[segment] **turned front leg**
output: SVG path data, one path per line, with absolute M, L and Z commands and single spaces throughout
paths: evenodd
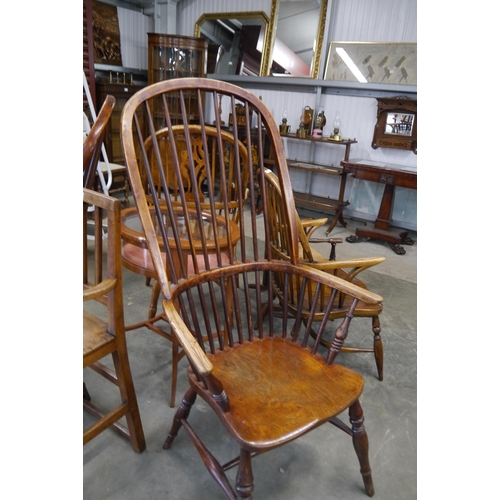
M 383 379 L 383 347 L 381 338 L 380 333 L 381 331 L 379 318 L 380 317 L 376 316 L 372 318 L 372 329 L 374 336 L 374 355 L 378 373 L 378 377 L 381 382 Z
M 352 428 L 352 436 L 354 448 L 359 460 L 363 480 L 366 492 L 370 497 L 374 495 L 374 489 L 368 455 L 368 438 L 364 426 L 364 418 L 362 408 L 358 399 L 349 409 L 349 417 Z
M 179 430 L 182 425 L 182 420 L 187 420 L 192 406 L 197 396 L 196 392 L 191 388 L 185 393 L 185 394 L 179 407 L 175 415 L 172 425 L 171 429 L 167 437 L 163 446 L 163 449 L 167 449 L 170 448 L 171 444 L 177 435 Z
M 240 459 L 238 471 L 236 479 L 236 490 L 238 498 L 242 498 L 251 499 L 253 490 L 254 489 L 252 468 L 251 461 L 251 453 L 241 448 L 240 453 Z

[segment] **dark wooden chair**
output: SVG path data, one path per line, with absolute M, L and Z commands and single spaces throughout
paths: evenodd
M 300 262 L 315 268 L 339 277 L 365 289 L 368 289 L 365 283 L 358 277 L 361 272 L 384 261 L 385 257 L 378 256 L 362 258 L 335 260 L 333 251 L 327 259 L 310 244 L 314 242 L 319 242 L 323 240 L 310 238 L 313 233 L 309 230 L 304 230 L 304 226 L 316 229 L 321 221 L 314 223 L 311 219 L 297 224 L 301 251 Z M 290 254 L 287 245 L 286 236 L 288 232 L 285 215 L 283 208 L 284 200 L 282 195 L 278 178 L 271 170 L 265 170 L 265 178 L 267 186 L 268 205 L 270 213 L 270 222 L 269 226 L 274 257 L 290 261 Z M 371 304 L 360 301 L 357 306 L 353 316 L 371 318 L 373 336 L 373 347 L 367 347 L 343 345 L 341 351 L 351 353 L 370 352 L 374 353 L 378 376 L 379 380 L 383 381 L 383 349 L 379 316 L 383 308 L 382 303 Z M 333 321 L 344 316 L 346 311 L 350 308 L 352 300 L 340 293 L 337 297 L 335 307 L 330 311 L 329 319 Z M 309 309 L 310 305 L 307 300 L 303 305 L 303 319 L 306 323 L 311 316 Z M 325 292 L 320 299 L 322 304 L 319 310 L 323 309 L 330 298 Z M 314 318 L 315 322 L 323 320 L 323 314 L 318 314 Z M 296 311 L 296 305 L 289 304 L 291 310 Z M 332 243 L 330 237 L 324 241 Z M 283 298 L 283 293 L 279 292 L 279 297 Z
M 122 288 L 122 270 L 120 254 L 120 200 L 84 188 L 83 219 L 83 298 L 84 302 L 83 321 L 83 367 L 94 370 L 119 388 L 121 402 L 116 408 L 104 410 L 93 402 L 84 384 L 83 407 L 98 419 L 93 424 L 84 430 L 83 443 L 85 444 L 111 426 L 122 435 L 128 438 L 136 452 L 141 453 L 145 448 L 145 440 L 128 358 L 124 327 Z M 91 312 L 85 308 L 85 301 L 96 301 L 104 307 L 96 306 L 98 310 Z M 101 361 L 110 354 L 114 367 L 114 371 Z M 91 204 L 94 208 L 92 221 L 89 221 L 88 208 Z M 126 420 L 126 426 L 119 422 L 124 416 Z M 89 244 L 89 234 L 93 237 Z
M 367 494 L 371 496 L 374 492 L 368 456 L 368 442 L 360 400 L 363 387 L 363 376 L 334 362 L 358 303 L 379 304 L 381 297 L 336 276 L 302 265 L 299 261 L 297 224 L 292 190 L 282 143 L 274 118 L 264 104 L 253 94 L 228 83 L 202 78 L 188 78 L 159 82 L 136 93 L 127 103 L 122 114 L 122 139 L 131 185 L 150 255 L 162 293 L 164 315 L 189 360 L 189 387 L 177 411 L 163 448 L 170 448 L 181 427 L 185 429 L 201 456 L 209 472 L 229 498 L 251 498 L 253 487 L 252 458 L 256 455 L 283 445 L 328 422 L 351 435 Z M 170 102 L 179 102 L 185 129 L 188 157 L 191 150 L 188 125 L 196 116 L 205 150 L 208 144 L 207 123 L 211 124 L 215 117 L 205 114 L 205 104 L 216 110 L 221 94 L 236 117 L 236 103 L 243 106 L 245 120 L 232 130 L 235 145 L 243 132 L 248 141 L 246 147 L 256 149 L 260 164 L 255 171 L 251 168 L 251 154 L 247 158 L 248 180 L 244 181 L 238 155 L 234 183 L 221 182 L 216 193 L 209 182 L 204 198 L 196 194 L 193 200 L 187 199 L 178 162 L 174 162 L 179 199 L 175 204 L 169 195 L 161 201 L 151 183 L 152 177 L 144 148 L 134 146 L 133 135 L 138 129 L 137 113 L 142 113 L 149 127 L 143 138 L 154 136 L 156 127 L 172 127 Z M 263 163 L 264 133 L 273 149 L 283 200 L 290 260 L 274 259 L 269 231 L 270 212 L 267 202 Z M 237 458 L 222 466 L 188 422 L 189 411 L 199 395 L 208 404 L 240 451 Z M 320 302 L 316 298 L 326 290 L 332 298 L 323 314 L 333 307 L 339 293 L 351 298 L 351 305 L 328 348 L 321 346 L 326 321 L 313 331 L 311 322 L 304 324 L 301 313 L 288 314 L 287 304 L 309 300 L 312 316 Z M 219 216 L 216 200 L 228 207 L 233 189 L 238 195 L 241 235 L 227 261 L 209 256 L 213 248 L 221 249 L 234 229 L 228 211 Z M 222 173 L 225 169 L 220 138 L 214 168 Z M 238 465 L 235 490 L 230 484 L 224 471 Z M 195 93 L 198 109 L 185 109 L 185 95 Z M 187 174 L 193 183 L 196 178 L 196 163 L 189 156 Z M 283 309 L 275 302 L 275 290 L 285 290 Z M 145 190 L 139 166 L 144 161 L 149 191 Z M 255 117 L 258 133 L 250 134 L 251 111 Z M 221 139 L 223 131 L 218 114 L 214 126 Z M 351 426 L 345 424 L 338 416 L 348 411 Z M 151 104 L 155 98 L 164 103 L 161 112 Z M 163 177 L 161 193 L 171 190 Z M 171 146 L 175 146 L 174 134 L 168 133 Z M 159 148 L 155 144 L 155 157 L 160 160 Z M 163 123 L 154 125 L 159 114 Z M 193 269 L 188 268 L 186 261 L 193 261 Z M 258 287 L 265 275 L 267 284 Z M 256 204 L 260 193 L 262 197 L 261 205 Z
M 105 100 L 97 117 L 89 133 L 85 139 L 83 145 L 83 187 L 89 189 L 94 189 L 97 168 L 101 155 L 101 147 L 105 138 L 106 128 L 116 102 L 115 97 L 108 95 Z

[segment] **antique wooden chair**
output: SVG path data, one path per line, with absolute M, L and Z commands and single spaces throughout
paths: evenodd
M 367 494 L 371 496 L 374 492 L 368 457 L 368 442 L 359 398 L 363 388 L 363 377 L 334 362 L 358 303 L 379 304 L 382 297 L 340 278 L 303 265 L 299 262 L 297 224 L 292 191 L 281 139 L 274 118 L 262 102 L 251 93 L 228 83 L 202 78 L 187 78 L 159 82 L 139 91 L 127 103 L 122 114 L 122 140 L 133 193 L 153 265 L 162 290 L 164 315 L 189 360 L 189 387 L 177 412 L 163 448 L 169 448 L 181 427 L 185 429 L 201 456 L 208 470 L 229 498 L 250 498 L 253 490 L 252 457 L 287 443 L 328 422 L 351 435 Z M 187 173 L 193 182 L 196 178 L 196 165 L 190 154 L 188 123 L 193 123 L 184 106 L 186 95 L 194 93 L 198 104 L 196 120 L 207 151 L 207 126 L 213 119 L 205 110 L 204 102 L 217 110 L 218 96 L 223 95 L 235 117 L 236 104 L 243 105 L 246 121 L 231 129 L 236 144 L 244 127 L 249 149 L 256 146 L 260 165 L 254 173 L 248 156 L 248 180 L 244 181 L 238 155 L 234 186 L 222 181 L 216 194 L 210 184 L 203 199 L 198 193 L 189 201 L 184 194 L 179 162 L 173 159 L 179 196 L 177 204 L 168 196 L 163 204 L 153 188 L 152 209 L 142 181 L 139 162 L 143 160 L 150 189 L 152 178 L 144 147 L 134 148 L 133 136 L 138 130 L 137 112 L 142 112 L 149 127 L 142 140 L 155 135 L 155 110 L 164 121 L 158 126 L 172 128 L 170 101 L 178 102 L 186 125 L 185 133 L 189 160 Z M 288 231 L 289 260 L 274 259 L 268 227 L 270 214 L 265 191 L 262 136 L 265 130 L 274 151 Z M 188 414 L 198 395 L 205 400 L 221 421 L 228 435 L 239 448 L 239 456 L 223 466 L 218 462 L 188 422 Z M 312 316 L 319 302 L 316 298 L 326 290 L 332 298 L 324 314 L 333 306 L 339 293 L 351 297 L 351 305 L 327 349 L 321 345 L 326 320 L 312 332 L 312 322 L 304 323 L 300 312 L 291 317 L 287 308 L 288 302 L 301 304 L 312 289 L 315 297 L 309 300 Z M 238 193 L 241 236 L 226 261 L 209 257 L 212 246 L 219 249 L 226 245 L 233 226 L 228 211 L 219 216 L 216 201 L 228 206 L 231 188 Z M 238 465 L 235 490 L 230 484 L 224 471 Z M 282 309 L 273 305 L 275 289 L 286 291 Z M 250 111 L 256 116 L 258 134 L 250 134 Z M 215 116 L 219 147 L 223 133 L 220 116 Z M 215 168 L 224 174 L 223 154 L 219 151 Z M 150 103 L 159 95 L 164 105 L 160 113 Z M 351 427 L 341 421 L 337 415 L 347 410 Z M 262 190 L 262 205 L 258 207 L 256 186 Z M 258 217 L 263 219 L 264 237 L 260 236 Z M 170 188 L 162 178 L 162 193 L 168 192 Z M 172 149 L 175 143 L 174 133 L 168 133 Z M 265 286 L 257 286 L 265 274 L 268 278 Z M 158 145 L 154 145 L 157 161 L 161 157 Z M 185 264 L 189 258 L 194 263 L 192 270 Z
M 83 188 L 83 298 L 84 302 L 83 321 L 83 367 L 92 369 L 119 388 L 121 403 L 113 409 L 105 411 L 92 402 L 86 386 L 84 385 L 83 407 L 96 417 L 97 421 L 84 430 L 83 443 L 85 444 L 110 426 L 129 439 L 135 452 L 141 453 L 145 448 L 145 442 L 139 410 L 129 364 L 124 328 L 122 286 L 122 271 L 120 255 L 120 201 L 103 194 Z M 103 306 L 103 311 L 97 310 L 90 311 L 85 308 L 85 301 L 96 301 Z M 109 354 L 112 358 L 114 371 L 101 361 Z M 93 205 L 92 222 L 89 222 L 88 205 Z M 122 425 L 119 420 L 125 416 L 127 426 Z M 107 231 L 103 231 L 103 222 L 106 217 Z M 93 233 L 93 242 L 89 243 L 88 234 Z
M 242 192 L 243 200 L 239 200 L 239 193 L 235 192 L 237 167 L 245 186 L 248 182 L 248 151 L 242 141 L 234 141 L 234 136 L 230 131 L 217 129 L 207 125 L 202 136 L 200 124 L 188 124 L 186 129 L 181 123 L 170 128 L 161 127 L 143 141 L 144 157 L 139 158 L 139 168 L 148 203 L 153 206 L 156 200 L 162 205 L 166 204 L 166 195 L 175 207 L 181 205 L 178 185 L 182 185 L 182 193 L 188 205 L 194 206 L 195 198 L 201 200 L 200 206 L 204 210 L 209 210 L 211 201 L 208 197 L 209 185 L 215 196 L 213 207 L 218 216 L 224 217 L 227 212 L 233 231 L 233 237 L 221 248 L 213 247 L 207 256 L 215 262 L 220 258 L 222 263 L 228 263 L 230 253 L 235 251 L 235 245 L 240 236 L 239 227 L 241 209 L 248 195 L 248 191 Z M 124 267 L 153 281 L 152 294 L 147 319 L 126 327 L 127 331 L 145 327 L 171 341 L 172 365 L 171 396 L 170 407 L 174 407 L 178 364 L 184 353 L 179 347 L 177 339 L 166 329 L 161 326 L 165 321 L 163 312 L 157 315 L 157 305 L 161 290 L 146 243 L 138 226 L 137 209 L 133 207 L 122 211 L 123 231 L 122 259 Z M 220 197 L 222 193 L 220 187 L 223 182 L 228 185 L 226 205 Z M 193 161 L 195 177 L 192 182 L 189 173 L 189 158 Z M 194 272 L 194 260 L 187 258 L 188 273 Z M 202 258 L 197 258 L 197 268 L 202 270 L 205 264 Z M 219 159 L 223 160 L 224 169 L 217 169 Z M 170 144 L 169 135 L 170 131 L 173 135 L 174 148 Z M 174 166 L 177 162 L 180 174 L 178 180 Z M 167 189 L 163 190 L 162 179 L 166 182 Z M 187 142 L 185 133 L 190 134 Z
M 365 283 L 357 277 L 361 272 L 386 260 L 381 256 L 338 260 L 333 260 L 334 252 L 328 259 L 312 247 L 311 243 L 322 239 L 310 239 L 312 232 L 304 230 L 303 224 L 297 223 L 301 252 L 300 262 L 334 275 L 367 289 Z M 279 259 L 291 260 L 286 238 L 288 230 L 283 206 L 284 201 L 277 176 L 271 171 L 266 168 L 265 177 L 267 187 L 266 191 L 270 213 L 270 231 L 274 256 Z M 359 302 L 353 316 L 372 318 L 373 347 L 343 346 L 341 351 L 356 353 L 373 351 L 379 380 L 383 381 L 383 349 L 379 316 L 382 311 L 382 303 L 374 304 Z M 351 305 L 351 299 L 339 293 L 335 306 L 330 313 L 329 318 L 331 320 L 342 318 Z M 308 301 L 302 310 L 304 322 L 308 320 L 310 316 Z M 314 224 L 306 220 L 304 224 L 316 229 L 321 221 Z M 322 294 L 321 300 L 325 305 L 330 297 L 326 294 Z M 314 318 L 319 322 L 323 316 L 319 314 Z M 295 311 L 295 306 L 290 303 L 289 308 Z M 326 241 L 330 241 L 330 237 Z
M 101 147 L 104 140 L 107 125 L 116 102 L 115 96 L 107 95 L 95 122 L 92 127 L 83 144 L 83 187 L 89 189 L 93 189 L 98 165 L 101 155 Z

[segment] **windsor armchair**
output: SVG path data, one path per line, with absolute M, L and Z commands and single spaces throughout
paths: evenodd
M 297 224 L 301 251 L 302 251 L 300 262 L 334 275 L 367 289 L 366 284 L 357 277 L 361 272 L 385 261 L 384 257 L 371 257 L 351 259 L 333 260 L 325 257 L 311 246 L 310 232 L 304 230 L 302 224 Z M 273 251 L 276 258 L 290 260 L 286 237 L 287 233 L 286 220 L 283 208 L 284 202 L 278 178 L 271 170 L 265 170 L 265 179 L 267 186 L 268 205 L 270 213 L 270 221 L 269 225 Z M 344 345 L 341 350 L 348 353 L 373 352 L 379 380 L 383 381 L 383 349 L 379 316 L 383 310 L 382 303 L 374 304 L 359 302 L 353 316 L 371 318 L 373 337 L 373 347 L 350 346 Z M 331 311 L 328 317 L 331 321 L 343 317 L 346 311 L 350 308 L 352 299 L 340 293 L 337 297 L 335 306 Z M 305 322 L 311 317 L 309 309 L 310 304 L 307 300 L 303 306 L 302 315 Z M 319 312 L 323 309 L 330 298 L 326 292 L 320 296 L 321 305 Z M 319 322 L 324 316 L 320 313 L 314 319 Z M 296 310 L 296 304 L 289 304 L 290 309 Z M 283 299 L 283 292 L 278 292 L 279 297 Z
M 177 411 L 163 448 L 170 449 L 180 429 L 184 429 L 193 442 L 209 472 L 228 498 L 251 498 L 253 488 L 252 458 L 256 455 L 283 445 L 328 422 L 351 435 L 367 494 L 371 496 L 374 492 L 368 456 L 368 443 L 360 401 L 363 385 L 362 376 L 335 362 L 358 302 L 378 304 L 383 300 L 380 296 L 337 277 L 299 263 L 297 225 L 292 191 L 281 139 L 274 119 L 264 104 L 253 94 L 228 83 L 202 78 L 185 78 L 156 83 L 135 94 L 126 104 L 122 117 L 122 140 L 133 193 L 150 256 L 162 294 L 163 314 L 189 360 L 188 376 L 189 387 Z M 220 172 L 221 180 L 217 192 L 209 181 L 204 198 L 198 191 L 188 200 L 179 161 L 174 160 L 176 199 L 165 176 L 161 177 L 161 190 L 155 185 L 145 148 L 134 148 L 133 134 L 137 127 L 136 113 L 142 112 L 149 127 L 142 140 L 152 137 L 156 160 L 162 164 L 160 149 L 154 138 L 158 128 L 167 128 L 171 149 L 176 149 L 170 102 L 180 103 L 188 159 L 186 172 L 193 185 L 196 179 L 196 164 L 191 155 L 189 127 L 190 119 L 185 98 L 188 93 L 195 94 L 201 136 L 204 149 L 208 150 L 208 128 L 216 128 L 218 154 L 213 168 Z M 326 289 L 332 298 L 327 308 L 333 307 L 338 293 L 351 297 L 351 305 L 328 348 L 321 345 L 324 323 L 312 333 L 311 322 L 304 324 L 299 310 L 292 318 L 287 309 L 288 301 L 302 303 L 312 289 L 317 296 Z M 289 261 L 274 259 L 269 232 L 270 213 L 267 202 L 263 163 L 263 139 L 266 134 L 273 149 L 283 200 L 290 257 Z M 256 171 L 251 168 L 251 155 L 247 155 L 245 167 L 237 154 L 234 183 L 228 183 L 221 149 L 223 132 L 220 115 L 209 111 L 217 110 L 220 96 L 223 100 L 223 110 L 236 114 L 236 103 L 244 108 L 246 148 L 256 147 L 260 164 Z M 188 421 L 190 410 L 198 396 L 208 403 L 228 433 L 219 439 L 232 439 L 240 449 L 238 458 L 223 465 L 213 456 Z M 223 262 L 220 249 L 231 230 L 229 202 L 237 198 L 241 236 Z M 275 289 L 285 291 L 284 314 L 275 314 L 279 308 L 273 304 Z M 235 488 L 231 485 L 225 470 L 238 465 Z M 174 256 L 187 253 L 194 268 L 190 270 L 183 259 L 177 264 Z M 250 134 L 251 112 L 256 116 L 257 134 Z M 231 129 L 234 144 L 238 143 L 241 131 L 237 126 Z M 338 415 L 347 410 L 351 426 L 344 424 Z M 161 113 L 151 103 L 155 98 L 163 103 Z M 146 173 L 147 187 L 141 174 L 141 161 Z M 312 315 L 319 301 L 311 300 Z M 214 258 L 210 258 L 210 245 L 216 249 Z M 227 231 L 219 231 L 217 224 L 225 226 Z M 224 209 L 221 214 L 216 203 L 221 203 Z M 263 195 L 261 205 L 257 204 L 258 195 Z M 265 286 L 252 286 L 263 281 L 265 275 Z M 247 168 L 247 180 L 241 173 Z

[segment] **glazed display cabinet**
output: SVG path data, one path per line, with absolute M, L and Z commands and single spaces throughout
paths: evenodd
M 203 39 L 185 36 L 154 33 L 148 33 L 148 83 L 151 84 L 175 78 L 196 77 L 206 77 L 208 42 Z M 195 91 L 191 93 L 184 93 L 184 100 L 188 114 L 192 117 L 193 121 L 198 118 L 198 103 Z M 180 123 L 180 102 L 178 98 L 168 103 L 172 114 L 173 123 Z M 164 120 L 160 102 L 155 102 L 155 120 Z

